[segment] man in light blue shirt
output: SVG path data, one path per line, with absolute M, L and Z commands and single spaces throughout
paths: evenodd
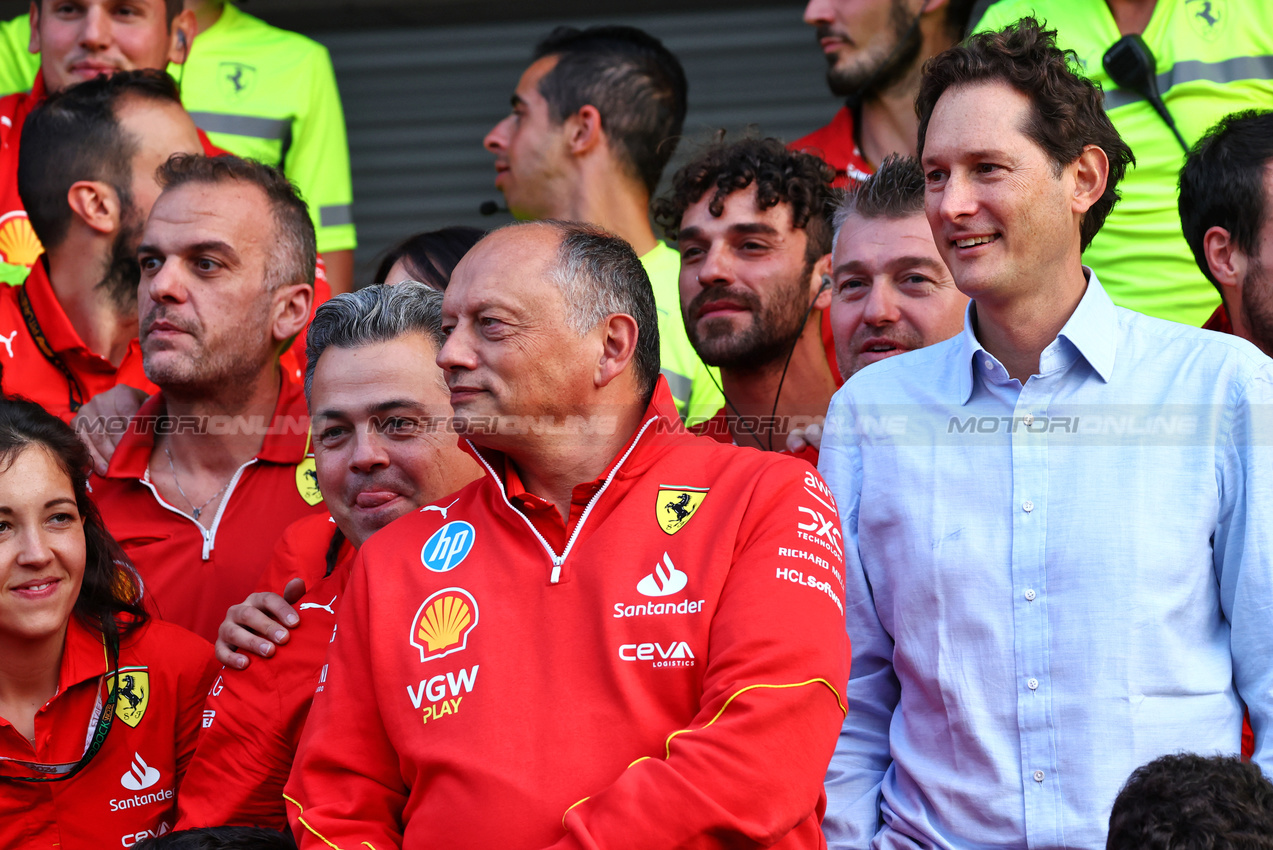
M 1247 342 L 1117 309 L 1080 257 L 1117 198 L 1114 189 L 1132 156 L 1103 112 L 1100 91 L 1071 71 L 1051 36 L 1028 19 L 1000 33 L 984 33 L 936 58 L 927 70 L 918 101 L 926 215 L 957 287 L 972 298 L 962 335 L 873 364 L 856 374 L 832 400 L 819 464 L 839 503 L 846 549 L 847 626 L 853 647 L 849 714 L 827 778 L 828 806 L 824 827 L 832 848 L 1103 848 L 1111 803 L 1132 769 L 1166 752 L 1237 753 L 1245 702 L 1256 735 L 1255 761 L 1269 771 L 1273 671 L 1273 362 Z

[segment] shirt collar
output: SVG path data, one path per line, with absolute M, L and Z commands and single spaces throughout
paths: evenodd
M 1042 354 L 1040 367 L 1042 372 L 1050 371 L 1049 362 L 1064 357 L 1059 342 L 1064 339 L 1092 368 L 1107 383 L 1112 375 L 1116 355 L 1119 326 L 1116 308 L 1092 269 L 1083 266 L 1088 282 L 1084 295 L 1054 341 L 1047 346 Z M 993 359 L 993 355 L 986 351 L 977 338 L 973 326 L 975 301 L 970 301 L 966 308 L 958 361 L 967 367 L 957 370 L 959 404 L 967 404 L 972 395 L 977 355 Z
M 99 356 L 89 350 L 71 323 L 53 289 L 44 264 L 46 255 L 41 255 L 33 265 L 24 284 L 25 290 L 40 329 L 55 352 L 83 354 L 93 357 Z
M 77 684 L 102 676 L 109 668 L 109 661 L 102 636 L 83 625 L 76 617 L 72 616 L 69 621 L 59 671 L 58 694 Z
M 276 365 L 281 377 L 281 387 L 273 416 L 256 459 L 265 462 L 292 465 L 300 463 L 310 452 L 309 420 L 302 386 Z M 131 421 L 109 464 L 106 478 L 139 479 L 146 474 L 155 438 L 153 424 L 166 410 L 162 390 L 146 400 Z

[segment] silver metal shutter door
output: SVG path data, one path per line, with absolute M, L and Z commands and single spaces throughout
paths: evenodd
M 484 219 L 477 211 L 483 200 L 503 201 L 493 184 L 492 156 L 480 146 L 484 134 L 508 112 L 508 100 L 537 40 L 552 28 L 552 23 L 537 22 L 315 34 L 330 49 L 337 74 L 349 133 L 354 183 L 354 213 L 359 235 L 359 282 L 369 281 L 376 257 L 395 242 L 415 232 L 460 224 L 490 228 L 510 220 L 505 213 Z M 627 23 L 657 35 L 683 61 L 689 80 L 690 101 L 685 136 L 664 179 L 664 189 L 672 172 L 718 127 L 737 133 L 752 125 L 762 134 L 794 139 L 828 122 L 839 105 L 826 89 L 823 76 L 825 64 L 810 28 L 802 22 L 799 5 L 726 11 L 695 12 L 566 21 L 572 24 Z

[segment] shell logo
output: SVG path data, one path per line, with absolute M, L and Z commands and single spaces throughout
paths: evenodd
M 0 259 L 7 264 L 31 267 L 43 252 L 43 246 L 34 232 L 25 211 L 19 210 L 0 216 Z
M 419 650 L 421 662 L 443 657 L 466 648 L 468 636 L 478 622 L 478 606 L 472 595 L 466 590 L 453 587 L 438 591 L 428 597 L 420 607 L 413 619 L 409 639 L 411 644 Z

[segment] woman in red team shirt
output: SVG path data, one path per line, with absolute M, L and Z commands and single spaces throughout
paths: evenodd
M 69 427 L 30 401 L 0 399 L 0 847 L 73 849 L 129 846 L 170 829 L 175 820 L 177 786 L 194 749 L 203 701 L 215 671 L 210 644 L 177 626 L 149 620 L 138 603 L 139 585 L 120 547 L 107 532 L 87 492 L 88 454 Z

